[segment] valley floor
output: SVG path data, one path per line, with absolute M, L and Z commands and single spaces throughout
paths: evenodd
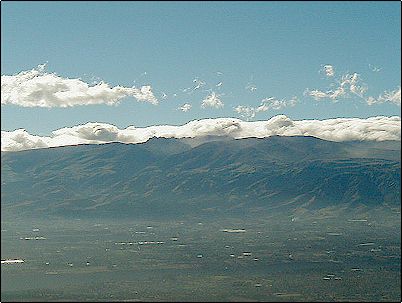
M 127 220 L 123 221 L 99 219 L 28 220 L 24 218 L 9 220 L 3 218 L 1 226 L 1 259 L 22 259 L 24 263 L 1 264 L 1 301 L 145 301 L 364 301 L 401 301 L 400 212 L 393 212 L 385 217 L 381 215 L 375 216 L 361 215 L 340 216 L 326 213 L 277 215 L 245 218 L 203 219 L 193 217 L 174 220 Z

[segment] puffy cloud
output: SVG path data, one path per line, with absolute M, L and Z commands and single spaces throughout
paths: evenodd
M 386 91 L 376 99 L 375 98 L 370 96 L 370 97 L 367 98 L 367 102 L 370 106 L 371 105 L 378 103 L 383 103 L 387 102 L 395 104 L 399 106 L 401 106 L 401 87 L 399 87 L 393 91 L 389 92 L 390 91 Z
M 273 109 L 278 110 L 288 106 L 292 107 L 295 106 L 298 101 L 297 97 L 294 97 L 289 100 L 284 99 L 280 100 L 277 99 L 273 97 L 269 97 L 262 100 L 259 106 L 255 108 L 256 107 L 249 107 L 240 105 L 233 109 L 241 116 L 250 119 L 255 117 L 256 113 L 260 112 L 264 112 Z
M 334 70 L 333 66 L 331 65 L 324 65 L 323 68 L 323 70 L 327 77 L 333 77 L 335 73 Z
M 102 123 L 89 123 L 72 127 L 67 127 L 54 131 L 50 137 L 43 137 L 31 135 L 22 129 L 1 132 L 1 151 L 16 151 L 30 149 L 81 144 L 97 144 L 109 142 L 136 143 L 142 143 L 154 137 L 173 138 L 198 137 L 207 135 L 222 136 L 229 136 L 235 138 L 242 138 L 255 137 L 262 138 L 276 135 L 285 136 L 312 136 L 331 141 L 374 140 L 378 141 L 389 140 L 400 140 L 401 134 L 401 118 L 397 116 L 391 117 L 378 116 L 365 119 L 355 118 L 341 118 L 322 120 L 303 120 L 295 121 L 283 115 L 278 115 L 268 120 L 248 122 L 233 118 L 223 118 L 196 120 L 180 126 L 163 125 L 138 128 L 131 126 L 124 129 L 120 129 L 113 125 Z
M 201 107 L 203 108 L 210 107 L 219 108 L 223 108 L 224 104 L 220 99 L 220 96 L 222 95 L 218 95 L 214 92 L 213 92 L 205 98 L 202 102 Z
M 337 102 L 339 98 L 346 98 L 355 95 L 360 96 L 358 97 L 363 98 L 365 93 L 368 90 L 367 85 L 361 82 L 361 78 L 359 74 L 354 73 L 352 74 L 347 74 L 342 76 L 340 80 L 339 80 L 335 89 L 331 89 L 324 92 L 316 89 L 312 90 L 307 89 L 304 94 L 313 97 L 316 101 L 320 101 L 322 99 L 330 99 L 334 102 Z
M 91 123 L 91 122 L 84 125 L 80 125 L 69 128 L 68 127 L 57 130 L 52 132 L 55 138 L 59 137 L 68 138 L 79 138 L 79 140 L 83 140 L 85 142 L 93 142 L 97 143 L 108 142 L 113 142 L 118 141 L 119 137 L 120 131 L 116 126 L 104 123 Z
M 191 104 L 186 103 L 184 104 L 178 108 L 180 110 L 184 112 L 186 112 L 190 110 L 192 106 Z
M 9 131 L 1 131 L 1 151 L 15 151 L 49 147 L 49 144 L 52 138 L 48 137 L 42 137 L 29 134 L 26 130 L 22 129 L 18 129 L 13 131 L 7 132 Z
M 79 79 L 75 79 L 63 78 L 53 73 L 45 73 L 45 65 L 40 65 L 36 68 L 29 71 L 23 71 L 13 76 L 5 75 L 1 75 L 1 104 L 12 104 L 24 107 L 70 107 L 80 105 L 88 105 L 97 104 L 116 105 L 123 97 L 133 97 L 140 101 L 158 104 L 158 100 L 153 94 L 151 86 L 147 85 L 139 88 L 119 86 L 112 87 L 104 81 L 91 86 L 87 83 Z

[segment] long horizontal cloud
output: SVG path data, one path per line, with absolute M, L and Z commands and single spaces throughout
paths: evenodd
M 32 135 L 23 129 L 1 132 L 1 151 L 16 151 L 30 149 L 81 144 L 98 144 L 110 142 L 135 143 L 142 143 L 154 137 L 173 138 L 195 137 L 208 135 L 225 136 L 236 138 L 256 137 L 261 138 L 277 135 L 284 136 L 313 136 L 323 139 L 333 141 L 374 140 L 378 141 L 389 140 L 401 140 L 401 118 L 397 116 L 389 117 L 379 116 L 365 119 L 355 118 L 341 118 L 322 120 L 304 120 L 294 121 L 282 114 L 265 121 L 247 122 L 233 118 L 223 118 L 196 120 L 180 126 L 163 125 L 138 128 L 131 126 L 124 129 L 120 129 L 113 125 L 102 123 L 91 123 L 55 130 L 50 137 L 41 137 Z
M 119 86 L 112 87 L 107 83 L 101 82 L 92 86 L 85 82 L 79 79 L 75 79 L 63 78 L 53 73 L 46 73 L 44 70 L 44 65 L 40 65 L 36 68 L 28 71 L 23 71 L 15 75 L 1 75 L 1 105 L 12 104 L 24 107 L 69 107 L 81 105 L 90 105 L 97 104 L 116 105 L 123 97 L 133 97 L 139 101 L 148 102 L 153 104 L 157 104 L 159 100 L 153 94 L 151 86 L 146 85 L 139 88 Z

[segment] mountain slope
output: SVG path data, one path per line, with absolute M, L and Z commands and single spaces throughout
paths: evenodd
M 127 144 L 115 143 L 100 145 L 84 145 L 6 153 L 2 153 L 2 211 L 21 214 L 28 213 L 67 215 L 71 214 L 90 215 L 121 215 L 134 216 L 145 215 L 205 214 L 233 212 L 240 213 L 251 211 L 272 211 L 286 209 L 336 207 L 400 207 L 400 142 L 353 142 L 343 143 L 331 142 L 311 137 L 280 137 L 235 139 L 210 137 L 201 141 L 197 139 L 154 139 L 142 144 Z

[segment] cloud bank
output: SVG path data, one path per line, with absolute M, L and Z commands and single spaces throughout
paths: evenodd
M 102 123 L 89 123 L 72 127 L 62 128 L 52 132 L 50 137 L 42 137 L 29 134 L 26 130 L 22 129 L 1 132 L 1 151 L 17 151 L 31 149 L 82 144 L 98 144 L 111 142 L 134 143 L 142 143 L 154 137 L 175 138 L 196 137 L 209 135 L 220 136 L 229 136 L 235 138 L 242 138 L 255 137 L 262 138 L 276 135 L 285 136 L 312 136 L 327 140 L 340 142 L 357 140 L 361 141 L 368 140 L 380 141 L 389 140 L 401 140 L 401 118 L 397 116 L 389 117 L 379 116 L 365 119 L 355 118 L 341 118 L 322 120 L 303 120 L 295 121 L 283 115 L 278 115 L 268 120 L 249 122 L 233 118 L 223 118 L 196 120 L 180 126 L 163 125 L 138 128 L 131 126 L 124 129 L 120 129 L 113 125 Z
M 63 78 L 53 73 L 46 73 L 44 70 L 45 65 L 40 65 L 36 68 L 28 71 L 23 71 L 15 75 L 1 75 L 1 105 L 12 104 L 24 107 L 44 107 L 48 108 L 57 107 L 69 107 L 81 105 L 88 105 L 99 104 L 114 105 L 118 104 L 121 99 L 127 97 L 134 97 L 137 101 L 146 102 L 153 104 L 158 104 L 158 100 L 153 94 L 151 86 L 147 85 L 139 88 L 119 86 L 112 87 L 103 81 L 92 86 L 80 79 L 75 79 Z

